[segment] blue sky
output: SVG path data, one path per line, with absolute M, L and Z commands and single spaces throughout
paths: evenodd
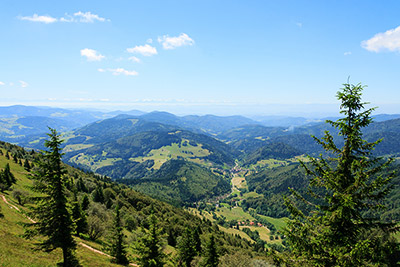
M 67 107 L 87 107 L 112 110 L 118 109 L 163 110 L 181 114 L 198 113 L 258 115 L 332 115 L 339 109 L 335 94 L 350 75 L 350 82 L 368 85 L 364 93 L 364 99 L 379 107 L 378 113 L 400 113 L 400 15 L 400 2 L 396 1 L 208 1 L 40 1 L 2 0 L 0 5 L 0 89 L 2 94 L 0 105 L 22 104 Z

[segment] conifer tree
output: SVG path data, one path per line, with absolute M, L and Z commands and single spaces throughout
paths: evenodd
M 204 255 L 201 266 L 208 267 L 217 267 L 219 262 L 219 256 L 217 252 L 217 248 L 214 237 L 212 234 L 211 236 L 205 247 Z
M 114 231 L 113 235 L 114 234 L 112 242 L 111 250 L 111 254 L 114 258 L 115 263 L 125 265 L 127 265 L 129 262 L 127 258 L 126 246 L 125 246 L 123 238 L 123 229 L 120 216 L 120 209 L 118 205 L 117 205 L 115 210 L 114 227 L 113 231 Z
M 4 170 L 3 169 L 0 173 L 1 179 L 6 184 L 7 188 L 11 187 L 12 184 L 16 182 L 16 178 L 15 177 L 12 173 L 10 169 L 9 163 L 6 163 Z
M 321 266 L 375 266 L 392 265 L 392 260 L 398 260 L 398 245 L 391 241 L 390 233 L 397 230 L 392 223 L 381 222 L 378 216 L 372 217 L 365 216 L 363 212 L 370 210 L 369 214 L 377 214 L 383 208 L 382 201 L 389 191 L 392 174 L 381 174 L 392 161 L 374 157 L 372 153 L 374 148 L 381 140 L 370 142 L 363 140 L 362 129 L 370 124 L 372 120 L 370 116 L 373 108 L 365 110 L 361 97 L 363 86 L 359 85 L 344 84 L 344 88 L 336 94 L 341 103 L 341 112 L 345 116 L 335 122 L 326 121 L 339 130 L 339 134 L 344 140 L 344 145 L 341 149 L 334 143 L 332 135 L 327 131 L 322 139 L 314 138 L 332 157 L 326 159 L 322 155 L 318 158 L 309 157 L 310 164 L 301 163 L 311 178 L 309 188 L 310 198 L 305 198 L 292 189 L 293 195 L 307 206 L 310 211 L 306 213 L 298 208 L 292 199 L 287 198 L 286 203 L 291 214 L 285 234 L 293 256 L 289 257 L 277 257 L 278 260 L 284 261 L 286 265 Z
M 88 226 L 87 217 L 85 213 L 82 209 L 81 205 L 75 195 L 74 201 L 72 205 L 72 217 L 74 222 L 76 226 L 75 231 L 77 236 L 80 236 L 80 234 L 85 233 L 87 233 Z
M 163 252 L 163 242 L 161 233 L 162 229 L 157 228 L 157 221 L 155 216 L 151 215 L 149 218 L 149 229 L 138 241 L 135 245 L 135 250 L 139 256 L 137 259 L 141 267 L 156 267 L 163 266 L 164 262 L 164 258 L 167 256 Z
M 96 189 L 94 190 L 93 195 L 93 201 L 95 202 L 104 203 L 105 199 L 102 185 L 98 185 Z
M 31 167 L 27 158 L 24 163 L 24 169 L 29 172 L 31 169 Z
M 196 251 L 196 254 L 199 255 L 201 253 L 202 249 L 200 235 L 201 230 L 199 226 L 198 226 L 193 230 L 192 235 L 193 240 L 194 244 L 194 247 Z
M 37 204 L 32 209 L 30 215 L 37 222 L 27 225 L 25 236 L 28 238 L 38 235 L 44 236 L 44 241 L 39 244 L 40 248 L 48 252 L 61 247 L 63 254 L 63 266 L 80 266 L 75 256 L 76 244 L 73 238 L 74 225 L 70 214 L 65 183 L 67 182 L 66 171 L 62 164 L 61 158 L 62 154 L 60 148 L 62 142 L 56 130 L 50 128 L 49 139 L 45 141 L 45 146 L 49 149 L 41 155 L 36 163 L 36 168 L 31 177 L 35 182 L 32 189 L 39 193 L 43 196 L 33 198 Z
M 85 194 L 82 199 L 81 207 L 83 211 L 86 211 L 88 209 L 90 202 L 88 196 Z
M 192 262 L 194 258 L 197 254 L 196 248 L 196 244 L 194 241 L 193 236 L 193 232 L 187 227 L 178 242 L 178 255 L 180 262 L 183 266 L 190 267 Z

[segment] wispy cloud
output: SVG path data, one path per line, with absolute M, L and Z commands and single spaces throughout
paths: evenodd
M 84 12 L 78 11 L 71 15 L 70 15 L 66 13 L 64 17 L 62 17 L 58 18 L 47 15 L 41 15 L 35 14 L 31 16 L 19 16 L 18 19 L 36 22 L 46 23 L 46 24 L 58 22 L 72 22 L 89 23 L 93 23 L 97 21 L 102 22 L 109 21 L 111 20 L 98 16 L 100 15 L 94 14 L 93 15 L 90 11 L 88 12 Z
M 111 69 L 113 68 L 103 69 L 101 68 L 97 70 L 100 72 L 110 72 L 114 75 L 118 75 L 133 76 L 137 76 L 138 74 L 138 72 L 131 70 L 127 70 L 123 68 L 119 68 Z
M 189 45 L 190 46 L 194 44 L 195 43 L 193 39 L 188 36 L 187 34 L 183 33 L 176 37 L 170 37 L 167 35 L 161 36 L 163 37 L 158 37 L 158 42 L 162 44 L 163 48 L 167 50 L 174 49 L 178 47 L 185 46 Z
M 387 30 L 386 32 L 380 33 L 375 34 L 372 38 L 368 39 L 369 40 L 362 41 L 361 46 L 365 49 L 369 51 L 376 52 L 389 51 L 393 52 L 396 51 L 400 51 L 400 26 L 396 27 L 398 28 Z
M 27 82 L 23 81 L 19 81 L 21 87 L 24 88 L 28 87 L 29 84 Z
M 348 52 L 344 52 L 344 56 L 347 56 L 352 54 L 352 52 L 350 51 L 346 51 Z
M 144 56 L 152 56 L 158 54 L 156 48 L 149 45 L 150 44 L 146 44 L 142 46 L 136 46 L 132 48 L 127 48 L 127 52 L 132 53 L 140 54 Z
M 86 12 L 84 13 L 80 11 L 75 13 L 74 12 L 74 16 L 79 19 L 79 22 L 88 23 L 92 23 L 96 21 L 98 21 L 102 22 L 106 21 L 106 19 L 99 16 L 95 14 L 90 13 L 92 12 Z
M 140 59 L 134 56 L 130 57 L 129 56 L 128 60 L 138 63 L 142 62 L 141 61 Z
M 95 50 L 87 48 L 80 50 L 80 55 L 86 57 L 88 61 L 100 61 L 106 57 L 102 55 Z
M 0 81 L 0 86 L 4 86 L 5 84 L 5 83 Z
M 53 23 L 58 21 L 58 19 L 47 15 L 43 15 L 39 16 L 38 14 L 35 14 L 31 16 L 23 16 L 17 17 L 21 20 L 25 20 L 35 22 L 39 22 L 47 24 Z

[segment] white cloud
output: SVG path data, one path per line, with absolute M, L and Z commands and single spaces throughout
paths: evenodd
M 57 18 L 52 17 L 47 15 L 41 16 L 35 14 L 32 16 L 17 17 L 21 20 L 25 20 L 35 22 L 39 22 L 49 24 L 49 23 L 53 23 L 58 21 Z
M 81 56 L 82 56 L 86 57 L 88 61 L 101 61 L 101 60 L 106 57 L 102 55 L 95 50 L 86 48 L 81 50 L 80 51 Z
M 149 45 L 150 44 L 146 44 L 142 46 L 136 46 L 132 48 L 127 48 L 127 50 L 129 53 L 133 53 L 140 54 L 144 56 L 152 56 L 157 54 L 157 52 L 156 48 Z
M 75 13 L 74 12 L 74 16 L 79 18 L 79 21 L 85 23 L 93 23 L 94 21 L 98 21 L 102 22 L 106 21 L 106 19 L 98 16 L 99 15 L 93 14 L 90 12 L 86 12 L 84 13 L 80 11 Z
M 4 86 L 5 84 L 5 83 L 0 81 L 0 86 Z
M 28 87 L 28 83 L 24 81 L 18 81 L 20 82 L 20 86 L 23 88 L 24 88 Z
M 190 38 L 187 34 L 183 33 L 182 32 L 179 36 L 175 37 L 170 37 L 167 35 L 162 36 L 164 37 L 158 37 L 158 42 L 162 43 L 163 48 L 168 50 L 170 49 L 174 49 L 178 47 L 190 45 L 190 46 L 194 44 L 194 40 Z
M 80 12 L 75 12 L 73 15 L 65 14 L 65 16 L 60 18 L 57 18 L 46 15 L 42 16 L 35 14 L 32 16 L 17 17 L 21 20 L 26 20 L 36 22 L 40 22 L 48 24 L 50 23 L 61 22 L 75 22 L 88 23 L 92 23 L 96 21 L 104 22 L 105 21 L 111 21 L 108 19 L 106 19 L 96 14 L 92 14 L 89 10 L 89 12 L 84 12 L 78 11 Z
M 129 56 L 128 60 L 138 63 L 142 62 L 141 61 L 140 59 L 134 56 L 130 57 Z
M 114 69 L 110 68 L 108 69 L 98 69 L 99 72 L 110 72 L 114 75 L 120 75 L 133 76 L 137 76 L 139 72 L 126 70 L 122 68 L 116 68 Z
M 388 51 L 394 52 L 395 51 L 400 51 L 400 26 L 396 27 L 398 28 L 387 30 L 388 31 L 382 33 L 378 33 L 368 40 L 362 41 L 361 46 L 365 49 L 369 51 L 375 52 Z
M 352 54 L 352 52 L 350 51 L 346 51 L 348 52 L 344 52 L 344 56 L 347 56 Z

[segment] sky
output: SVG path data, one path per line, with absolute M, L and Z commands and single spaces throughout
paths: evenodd
M 347 82 L 366 85 L 362 98 L 378 108 L 378 113 L 400 113 L 400 1 L 275 1 L 201 0 L 172 1 L 168 0 L 124 1 L 36 1 L 0 0 L 0 106 L 15 104 L 75 108 L 89 108 L 105 110 L 159 110 L 172 112 L 179 115 L 188 114 L 325 116 L 337 114 L 339 106 L 335 93 Z

